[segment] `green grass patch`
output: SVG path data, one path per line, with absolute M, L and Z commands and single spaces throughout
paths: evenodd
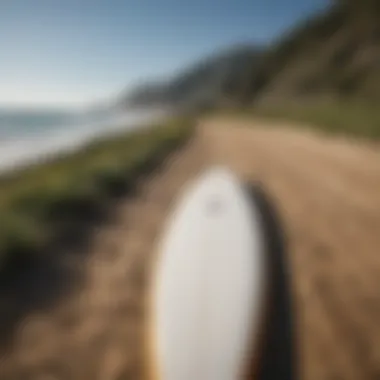
M 92 143 L 79 152 L 19 171 L 0 179 L 0 270 L 7 262 L 39 254 L 47 244 L 59 234 L 64 227 L 72 227 L 81 222 L 95 218 L 97 213 L 101 210 L 115 197 L 126 194 L 135 187 L 137 179 L 153 171 L 171 151 L 184 142 L 190 136 L 192 129 L 192 121 L 173 120 L 163 125 L 155 126 L 149 129 L 125 134 Z
M 344 135 L 351 137 L 362 138 L 372 140 L 380 140 L 380 108 L 370 103 L 366 104 L 357 102 L 347 103 L 344 102 L 340 103 L 336 103 L 318 104 L 291 104 L 271 106 L 263 106 L 234 111 L 230 114 L 236 116 L 265 118 L 274 120 L 287 121 L 292 121 L 301 126 L 310 127 L 322 131 L 326 133 Z

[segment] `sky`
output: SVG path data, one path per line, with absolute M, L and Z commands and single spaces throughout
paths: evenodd
M 80 106 L 113 98 L 142 80 L 166 76 L 217 50 L 242 42 L 265 44 L 278 37 L 296 22 L 312 12 L 320 10 L 328 4 L 328 0 L 133 0 L 0 0 L 0 106 L 24 105 L 41 106 Z

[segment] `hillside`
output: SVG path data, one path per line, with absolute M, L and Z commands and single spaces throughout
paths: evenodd
M 126 103 L 154 103 L 160 101 L 176 105 L 181 104 L 224 105 L 228 103 L 238 104 L 247 103 L 270 104 L 287 101 L 323 101 L 331 99 L 351 99 L 367 102 L 380 100 L 380 2 L 373 0 L 367 0 L 359 3 L 352 0 L 341 0 L 335 2 L 327 9 L 300 22 L 266 49 L 246 45 L 233 48 L 208 58 L 181 73 L 165 84 L 148 86 L 138 89 L 125 99 Z
M 267 51 L 259 69 L 249 79 L 250 92 L 254 99 L 265 100 L 291 97 L 297 100 L 301 99 L 350 98 L 366 100 L 380 100 L 380 15 L 378 2 L 371 0 L 360 3 L 351 1 L 337 1 L 327 10 L 306 20 L 295 28 L 286 36 L 282 38 Z

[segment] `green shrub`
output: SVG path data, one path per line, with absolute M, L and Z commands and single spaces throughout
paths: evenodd
M 42 249 L 46 243 L 58 233 L 60 226 L 93 218 L 98 211 L 105 207 L 109 199 L 128 193 L 134 186 L 137 179 L 155 169 L 168 153 L 187 139 L 191 133 L 192 125 L 191 121 L 173 120 L 164 125 L 137 132 L 129 133 L 93 143 L 79 152 L 55 160 L 55 161 L 34 166 L 0 180 L 0 262 L 9 261 L 11 255 L 16 255 L 10 261 L 31 256 Z

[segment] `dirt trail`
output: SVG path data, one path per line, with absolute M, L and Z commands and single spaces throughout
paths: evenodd
M 380 283 L 380 152 L 362 144 L 358 145 L 339 139 L 328 138 L 309 133 L 272 126 L 268 129 L 261 126 L 242 122 L 224 122 L 219 120 L 208 122 L 204 132 L 212 161 L 228 164 L 248 180 L 257 180 L 263 183 L 275 200 L 284 224 L 288 239 L 293 281 L 297 303 L 299 344 L 300 348 L 302 379 L 380 379 Z
M 116 380 L 141 378 L 141 357 L 139 347 L 141 340 L 142 298 L 149 259 L 154 251 L 154 242 L 172 201 L 184 183 L 199 172 L 203 166 L 213 163 L 227 164 L 249 181 L 261 181 L 275 201 L 283 221 L 289 245 L 290 260 L 297 318 L 302 379 L 380 379 L 380 258 L 377 254 L 380 250 L 380 154 L 371 147 L 284 128 L 266 128 L 248 122 L 215 120 L 201 121 L 195 139 L 169 160 L 155 176 L 142 184 L 138 197 L 124 201 L 119 205 L 117 222 L 95 234 L 90 257 L 84 268 L 86 279 L 84 289 L 49 312 L 32 313 L 22 323 L 15 334 L 13 348 L 0 360 L 0 379 L 67 379 Z

